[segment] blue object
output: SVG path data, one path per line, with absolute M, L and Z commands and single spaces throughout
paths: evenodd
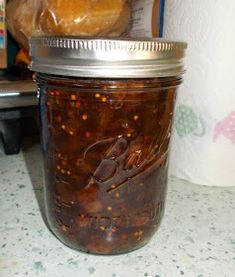
M 159 20 L 158 24 L 159 28 L 159 36 L 161 37 L 163 36 L 163 32 L 164 18 L 164 12 L 165 4 L 165 0 L 160 0 L 159 16 Z

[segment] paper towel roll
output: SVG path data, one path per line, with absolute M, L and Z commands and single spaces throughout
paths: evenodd
M 221 1 L 213 0 L 166 0 L 165 4 L 164 27 L 164 38 L 187 41 L 189 45 L 187 53 L 186 64 L 187 71 L 183 85 L 179 90 L 176 111 L 176 118 L 173 138 L 170 174 L 198 184 L 214 186 L 235 186 L 235 53 L 234 49 L 235 45 L 235 0 L 225 0 Z

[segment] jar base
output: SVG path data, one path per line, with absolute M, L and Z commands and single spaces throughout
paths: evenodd
M 127 250 L 123 250 L 111 252 L 107 252 L 95 251 L 86 249 L 79 247 L 74 247 L 74 245 L 69 244 L 71 243 L 66 242 L 60 237 L 50 228 L 50 230 L 55 237 L 63 244 L 69 248 L 75 251 L 88 254 L 102 256 L 111 256 L 127 254 L 138 250 L 144 247 L 150 242 L 151 238 L 150 239 L 146 241 L 146 240 L 142 243 L 141 243 L 137 246 Z

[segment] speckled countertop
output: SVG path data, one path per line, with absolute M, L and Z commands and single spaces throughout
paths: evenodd
M 125 255 L 113 256 L 97 256 L 80 253 L 72 250 L 63 245 L 50 233 L 43 220 L 45 216 L 43 202 L 41 163 L 40 150 L 38 144 L 28 143 L 20 155 L 6 157 L 0 153 L 0 217 L 0 277 L 26 276 L 33 277 L 155 277 L 175 277 L 179 276 L 194 277 L 235 277 L 235 188 L 217 188 L 197 186 L 172 178 L 170 180 L 165 217 L 157 234 L 147 246 L 137 251 Z

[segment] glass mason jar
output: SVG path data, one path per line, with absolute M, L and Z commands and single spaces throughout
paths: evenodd
M 40 37 L 31 39 L 32 70 L 36 71 L 36 79 L 39 87 L 42 129 L 42 139 L 44 159 L 46 209 L 48 222 L 53 233 L 64 243 L 72 248 L 90 253 L 101 254 L 112 254 L 125 253 L 139 248 L 150 240 L 158 228 L 164 212 L 167 183 L 169 145 L 176 93 L 184 71 L 182 62 L 187 44 L 154 40 L 137 41 L 133 40 L 110 40 L 67 38 L 50 38 Z

